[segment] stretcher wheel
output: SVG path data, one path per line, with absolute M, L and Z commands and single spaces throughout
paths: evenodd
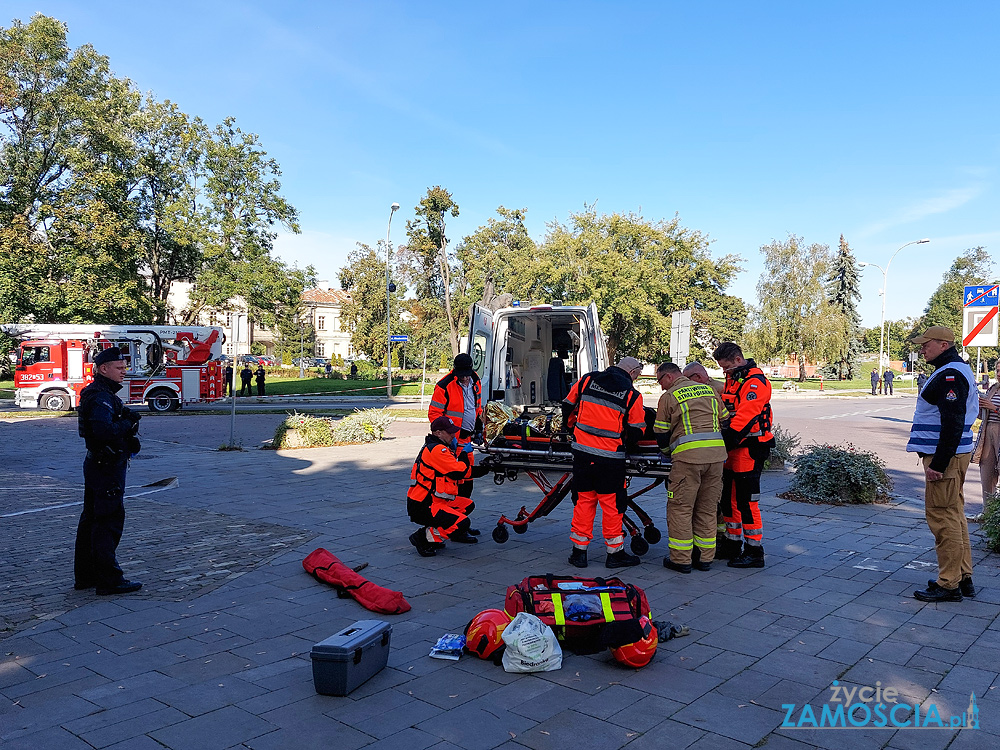
M 506 477 L 505 477 L 504 473 L 495 473 L 493 479 L 494 483 L 498 486 L 502 485 L 505 481 Z
M 516 481 L 517 477 L 518 477 L 518 473 L 516 469 L 508 469 L 506 473 L 506 478 L 511 481 Z
M 643 536 L 649 544 L 656 544 L 660 542 L 662 537 L 660 531 L 654 526 L 646 526 L 643 531 Z
M 507 542 L 509 538 L 509 531 L 505 525 L 499 525 L 492 530 L 492 537 L 495 542 L 499 544 L 503 544 Z
M 642 537 L 636 536 L 631 537 L 630 546 L 631 552 L 637 556 L 641 556 L 645 554 L 649 551 L 649 545 Z
M 522 525 L 515 525 L 512 527 L 516 534 L 522 534 L 526 533 L 527 529 L 527 523 Z

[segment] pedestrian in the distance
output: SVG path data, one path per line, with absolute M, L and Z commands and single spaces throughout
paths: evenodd
M 228 396 L 231 396 L 233 392 L 233 383 L 234 369 L 231 363 L 226 365 L 225 372 L 226 392 Z
M 877 395 L 877 391 L 880 382 L 880 378 L 877 369 L 873 368 L 870 375 L 871 385 L 871 395 Z
M 883 375 L 883 379 L 885 395 L 894 395 L 893 390 L 894 374 L 891 370 L 887 369 Z
M 980 384 L 982 390 L 985 391 L 989 389 L 990 385 L 990 381 L 988 373 L 984 372 L 981 379 Z
M 914 598 L 927 602 L 962 601 L 963 597 L 975 598 L 976 592 L 973 584 L 971 548 L 964 508 L 963 486 L 973 450 L 972 426 L 980 411 L 980 397 L 972 370 L 956 351 L 953 329 L 933 325 L 922 335 L 913 338 L 925 360 L 936 368 L 917 399 L 907 450 L 920 455 L 925 473 L 925 517 L 934 537 L 938 566 L 938 578 L 929 580 L 926 589 L 913 591 Z
M 331 378 L 332 376 L 332 370 L 333 370 L 331 362 L 327 362 L 325 366 L 325 374 L 326 378 Z
M 262 365 L 259 365 L 255 373 L 255 379 L 257 390 L 257 396 L 265 396 L 265 384 L 266 374 Z
M 78 431 L 86 442 L 87 453 L 83 463 L 84 483 L 84 504 L 77 530 L 74 565 L 75 589 L 81 590 L 95 587 L 98 595 L 124 594 L 139 590 L 143 583 L 126 580 L 116 558 L 116 551 L 123 533 L 125 518 L 124 493 L 127 468 L 130 457 L 138 453 L 141 447 L 137 435 L 140 416 L 127 408 L 116 394 L 121 388 L 127 366 L 118 347 L 111 347 L 100 352 L 94 359 L 94 381 L 82 390 L 78 410 Z
M 350 378 L 352 381 L 357 380 L 358 373 L 358 369 L 355 363 L 352 361 L 350 369 Z
M 241 381 L 241 389 L 239 395 L 242 396 L 252 396 L 252 386 L 253 372 L 248 363 L 246 363 L 240 373 Z
M 971 463 L 979 464 L 984 512 L 987 508 L 987 500 L 997 489 L 998 481 L 1000 481 L 1000 360 L 997 364 L 997 382 L 986 390 L 985 395 L 979 396 L 980 416 L 981 422 L 972 454 Z

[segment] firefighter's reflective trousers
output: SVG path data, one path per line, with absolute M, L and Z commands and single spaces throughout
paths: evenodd
M 602 529 L 608 554 L 622 550 L 624 546 L 623 521 L 625 485 L 625 464 L 623 460 L 607 459 L 574 450 L 573 487 L 576 500 L 572 521 L 570 538 L 575 548 L 586 549 L 593 537 L 593 530 L 598 504 L 602 512 Z
M 698 546 L 701 561 L 707 563 L 714 560 L 716 548 L 716 527 L 718 502 L 722 492 L 723 461 L 704 464 L 674 461 L 669 478 L 667 497 L 667 518 L 669 554 L 672 562 L 684 565 L 691 563 L 693 547 Z

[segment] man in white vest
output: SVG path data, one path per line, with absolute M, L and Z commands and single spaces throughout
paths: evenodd
M 956 351 L 953 329 L 942 326 L 932 326 L 923 334 L 912 339 L 927 362 L 936 368 L 925 384 L 918 398 L 909 440 L 905 450 L 917 453 L 921 458 L 926 478 L 925 514 L 928 525 L 934 536 L 939 572 L 937 580 L 929 580 L 927 589 L 914 591 L 914 598 L 927 602 L 958 601 L 976 594 L 972 579 L 971 549 L 964 509 L 963 487 L 973 448 L 972 424 L 978 416 L 979 396 L 972 370 Z

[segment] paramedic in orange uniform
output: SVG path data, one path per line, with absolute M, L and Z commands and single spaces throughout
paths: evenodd
M 459 429 L 448 417 L 440 416 L 430 424 L 430 431 L 411 471 L 411 486 L 407 494 L 407 509 L 410 519 L 422 527 L 409 537 L 410 542 L 422 557 L 436 556 L 437 550 L 443 548 L 445 539 L 463 543 L 477 543 L 476 537 L 469 534 L 468 514 L 471 506 L 469 499 L 458 494 L 460 483 L 488 472 L 487 467 L 475 467 L 473 454 L 465 452 L 453 444 Z
M 641 561 L 624 550 L 623 514 L 626 509 L 625 476 L 626 442 L 636 442 L 643 434 L 645 419 L 642 397 L 633 385 L 642 368 L 641 362 L 631 357 L 625 357 L 618 364 L 603 371 L 587 373 L 574 384 L 563 403 L 564 424 L 573 428 L 573 488 L 577 498 L 574 510 L 570 537 L 574 548 L 568 562 L 577 567 L 587 567 L 587 549 L 592 538 L 597 506 L 602 510 L 602 527 L 607 551 L 606 568 L 616 568 L 637 565 Z
M 727 534 L 715 557 L 729 560 L 728 566 L 739 568 L 764 568 L 763 526 L 756 496 L 760 491 L 760 475 L 775 440 L 771 432 L 772 414 L 770 405 L 771 384 L 752 359 L 746 360 L 740 347 L 733 342 L 722 342 L 711 355 L 727 375 L 722 398 L 731 416 L 729 424 L 722 429 L 729 456 L 724 464 L 722 505 Z
M 446 417 L 459 429 L 457 433 L 457 442 L 460 449 L 471 455 L 473 448 L 473 442 L 482 443 L 483 411 L 481 393 L 481 382 L 473 367 L 473 360 L 469 354 L 462 353 L 455 357 L 452 370 L 436 384 L 428 411 L 428 420 L 432 422 L 439 417 Z M 475 508 L 471 500 L 473 482 L 469 480 L 461 483 L 457 494 L 469 500 L 469 513 Z M 480 533 L 478 529 L 470 529 L 469 533 L 477 537 Z

